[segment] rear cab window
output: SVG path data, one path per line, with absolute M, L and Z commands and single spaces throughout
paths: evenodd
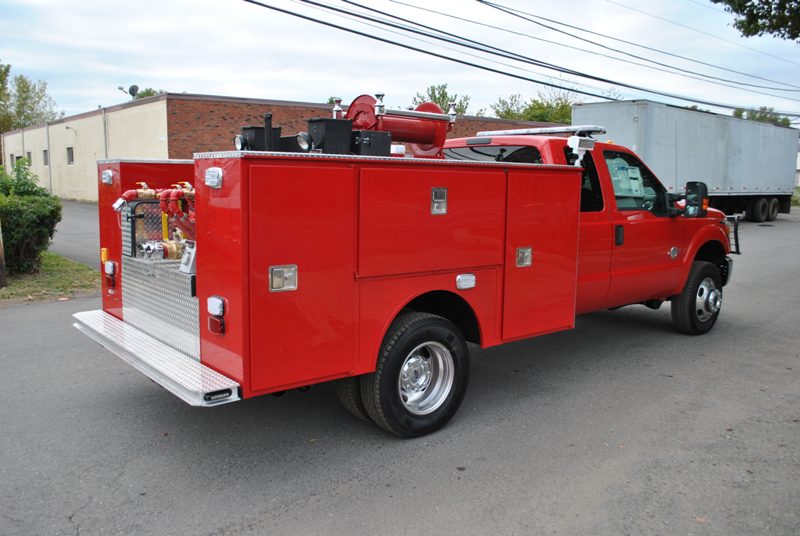
M 472 143 L 468 139 L 467 146 L 457 147 L 445 147 L 444 152 L 445 158 L 453 160 L 507 162 L 538 164 L 545 164 L 539 147 L 528 145 L 495 145 Z M 604 208 L 603 194 L 597 170 L 593 160 L 591 152 L 586 152 L 582 161 L 583 169 L 581 185 L 581 212 L 601 212 Z M 565 141 L 557 140 L 554 144 L 552 139 L 544 148 L 549 157 L 556 160 L 548 163 L 574 165 L 576 156 L 570 148 L 566 146 Z M 563 151 L 564 160 L 560 161 L 558 154 Z M 475 137 L 474 141 L 483 140 Z
M 581 193 L 580 212 L 599 212 L 603 210 L 604 206 L 602 191 L 598 174 L 596 167 L 594 163 L 591 151 L 587 151 L 584 155 L 581 163 L 583 168 L 581 184 Z M 574 165 L 577 155 L 575 155 L 570 147 L 564 145 L 564 152 L 565 160 L 568 165 Z
M 522 163 L 543 164 L 541 153 L 537 147 L 517 145 L 481 145 L 479 146 L 453 147 L 444 149 L 445 158 L 453 160 L 507 162 Z

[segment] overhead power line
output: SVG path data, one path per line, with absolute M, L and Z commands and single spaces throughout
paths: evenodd
M 617 100 L 603 95 L 563 86 L 504 71 L 464 60 L 422 49 L 409 45 L 342 26 L 275 6 L 266 4 L 257 0 L 243 0 L 243 1 L 257 6 L 305 20 L 313 22 L 384 43 L 396 46 L 449 61 L 477 68 L 485 71 L 503 75 L 553 88 L 572 92 L 606 100 Z
M 340 13 L 331 13 L 335 16 L 356 22 L 363 25 L 374 28 L 396 35 L 400 36 L 429 45 L 436 46 L 460 54 L 478 59 L 487 60 L 478 54 L 466 52 L 453 47 L 434 43 L 429 40 L 404 34 L 400 31 L 385 28 L 380 25 L 362 21 L 357 16 Z M 573 83 L 597 92 L 601 92 L 604 90 L 588 84 L 575 82 L 570 80 L 555 78 L 551 76 L 531 69 L 527 69 L 513 64 L 496 60 L 488 60 L 490 63 L 500 65 L 516 70 L 543 76 L 550 81 L 559 80 L 563 83 Z M 311 5 L 310 8 L 330 14 L 331 12 L 320 6 Z M 290 0 L 298 4 L 303 4 L 303 0 Z M 570 92 L 574 89 L 567 88 Z
M 608 96 L 546 82 L 446 55 L 423 49 L 365 32 L 335 24 L 293 11 L 281 8 L 256 0 L 244 0 L 245 2 L 288 15 L 338 29 L 377 41 L 398 46 L 404 48 L 442 59 L 522 80 L 607 100 L 616 100 Z M 461 46 L 524 62 L 580 77 L 598 81 L 612 85 L 629 88 L 686 102 L 733 110 L 740 107 L 733 105 L 689 97 L 628 84 L 569 69 L 514 53 L 495 51 L 465 43 L 463 39 L 455 40 L 428 33 L 421 32 L 405 27 L 406 30 Z M 385 25 L 403 29 L 398 25 L 339 8 L 307 0 L 299 0 L 306 4 L 320 6 L 332 11 L 345 13 Z M 800 113 L 790 112 L 777 112 L 783 115 L 800 116 Z
M 486 0 L 477 0 L 481 3 L 490 7 L 497 9 L 501 8 L 507 12 L 512 11 L 518 14 L 522 14 L 535 19 L 542 20 L 561 26 L 569 28 L 614 41 L 679 59 L 752 78 L 779 84 L 793 88 L 800 89 L 800 86 L 795 85 L 780 81 L 771 79 L 703 61 L 656 48 L 587 29 L 550 18 L 539 15 Z M 389 0 L 396 3 L 403 3 L 396 0 Z
M 797 100 L 779 95 L 743 88 L 741 86 L 781 91 L 800 92 L 800 88 L 796 89 L 789 89 L 748 83 L 709 75 L 653 60 L 604 45 L 528 18 L 509 11 L 507 13 L 546 28 L 589 43 L 596 46 L 648 62 L 654 65 L 625 59 L 595 51 L 569 45 L 555 41 L 469 19 L 396 0 L 390 0 L 391 2 L 423 11 L 458 20 L 531 39 L 629 64 L 671 74 L 735 89 L 782 99 Z M 347 0 L 342 0 L 343 2 L 381 13 L 385 13 Z M 487 6 L 503 11 L 502 7 L 486 2 Z M 396 19 L 405 20 L 394 15 L 386 14 Z M 419 23 L 412 23 L 422 27 L 430 28 Z
M 715 12 L 725 14 L 726 12 L 722 9 L 717 8 L 710 5 L 706 2 L 701 1 L 697 0 L 686 0 L 700 6 L 708 9 Z
M 360 4 L 352 0 L 340 0 L 343 2 L 374 13 L 378 13 L 425 29 L 425 32 L 406 25 L 402 25 L 379 19 L 345 9 L 317 2 L 313 0 L 293 0 L 300 3 L 324 8 L 334 13 L 344 13 L 394 28 L 404 29 L 409 32 L 428 36 L 432 38 L 475 50 L 481 50 L 490 54 L 543 67 L 567 74 L 627 88 L 696 103 L 718 107 L 719 103 L 712 103 L 667 92 L 645 88 L 573 70 L 515 53 L 441 30 Z M 800 100 L 769 94 L 765 95 L 800 102 Z M 736 109 L 737 107 L 723 104 L 719 107 L 731 109 Z M 746 90 L 754 93 L 765 94 L 759 91 Z
M 795 65 L 800 66 L 800 63 L 795 62 L 757 49 L 716 35 L 663 17 L 648 12 L 613 0 L 605 0 L 607 2 L 632 11 L 637 12 L 668 23 L 714 38 L 757 53 Z

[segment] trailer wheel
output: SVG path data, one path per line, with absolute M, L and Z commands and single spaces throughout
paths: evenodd
M 711 263 L 703 261 L 694 261 L 689 276 L 682 292 L 678 295 L 672 297 L 671 304 L 671 312 L 674 325 L 681 332 L 692 335 L 699 335 L 708 332 L 714 325 L 718 317 L 722 302 L 722 287 L 720 273 L 716 266 Z
M 387 431 L 402 437 L 416 437 L 436 431 L 447 423 L 457 411 L 465 394 L 469 373 L 469 360 L 467 347 L 463 336 L 457 327 L 445 318 L 425 313 L 410 312 L 401 314 L 390 327 L 381 347 L 375 372 L 361 377 L 361 392 L 366 412 L 375 423 Z
M 355 376 L 341 379 L 334 382 L 334 386 L 337 397 L 346 410 L 355 416 L 369 422 L 370 418 L 365 409 L 361 393 L 360 382 L 360 376 Z
M 749 219 L 754 222 L 763 222 L 767 219 L 769 212 L 769 205 L 767 199 L 763 197 L 757 197 L 752 203 L 750 212 Z
M 778 217 L 779 211 L 779 200 L 775 197 L 771 197 L 768 202 L 768 211 L 766 219 L 768 221 L 774 221 Z

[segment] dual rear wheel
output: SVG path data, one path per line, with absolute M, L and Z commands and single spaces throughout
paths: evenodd
M 747 215 L 750 220 L 756 222 L 773 221 L 778 217 L 780 206 L 779 198 L 773 197 L 758 197 L 751 204 Z
M 386 431 L 402 437 L 416 437 L 430 433 L 444 426 L 453 416 L 463 400 L 469 377 L 469 360 L 466 342 L 459 329 L 447 319 L 427 313 L 408 312 L 402 314 L 392 323 L 382 344 L 375 373 L 339 380 L 336 384 L 337 395 L 346 409 L 361 419 L 372 421 Z

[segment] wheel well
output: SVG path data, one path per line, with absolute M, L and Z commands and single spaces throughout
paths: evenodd
M 723 246 L 720 242 L 712 240 L 713 241 L 706 242 L 697 252 L 694 259 L 696 261 L 706 261 L 715 265 L 723 278 L 723 282 L 726 282 L 727 278 L 727 270 L 728 266 L 725 257 L 725 250 Z
M 456 294 L 445 291 L 433 291 L 419 296 L 407 304 L 405 308 L 415 311 L 431 313 L 446 318 L 458 327 L 467 341 L 480 344 L 480 331 L 477 319 L 470 305 L 461 297 Z

